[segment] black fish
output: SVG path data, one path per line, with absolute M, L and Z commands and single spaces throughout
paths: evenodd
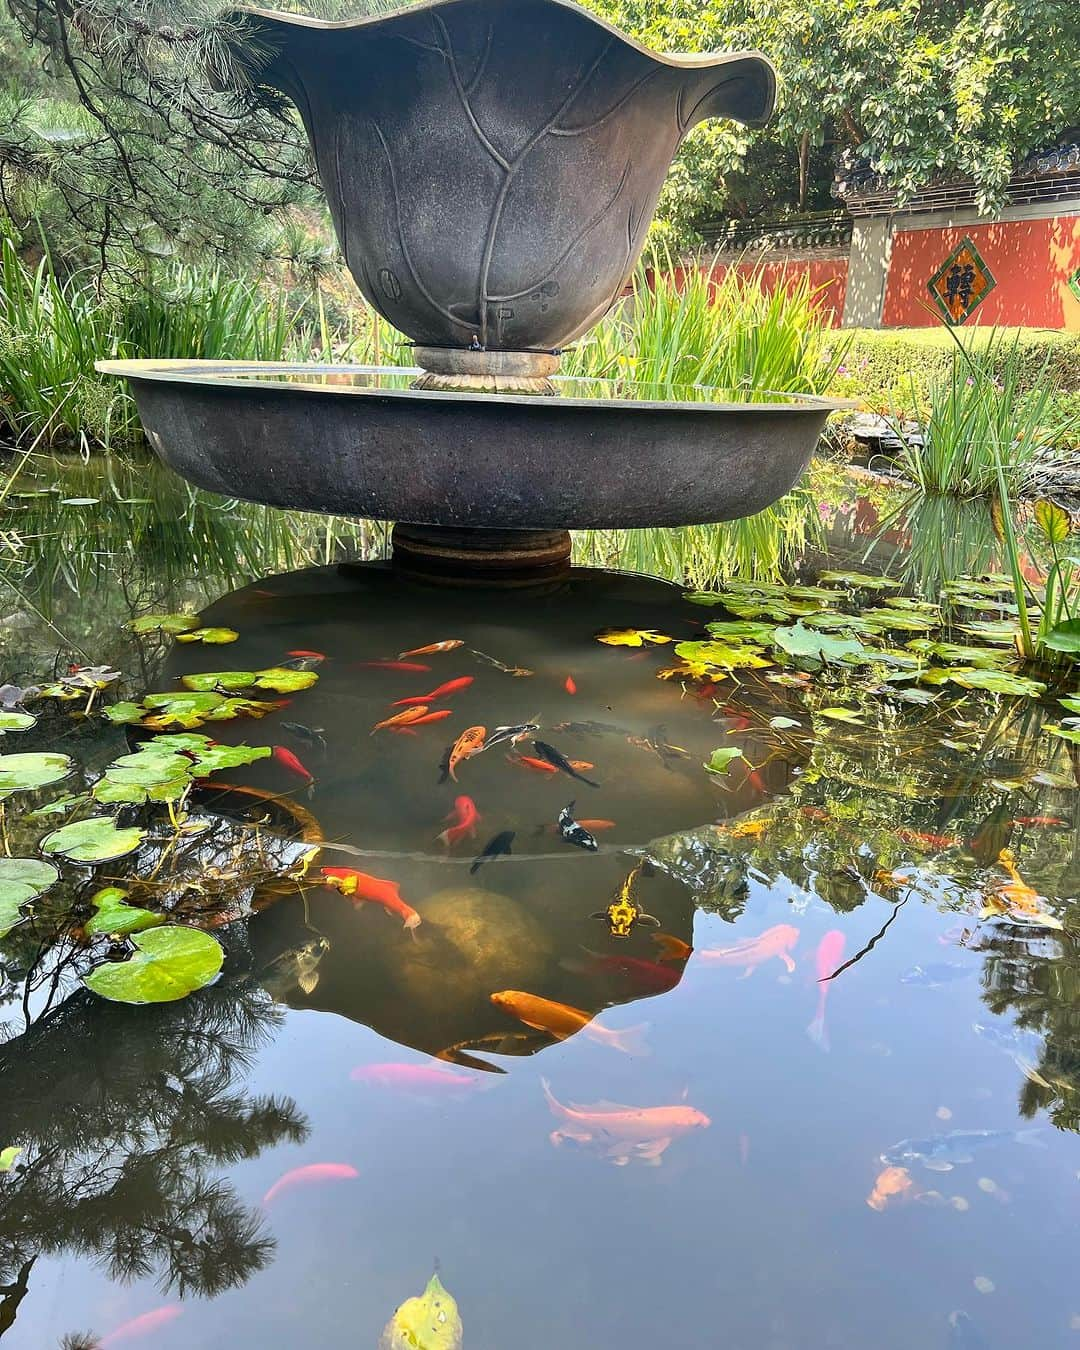
M 441 785 L 449 781 L 449 764 L 455 743 L 451 743 L 445 749 L 439 764 L 439 768 L 440 776 L 437 783 Z
M 599 736 L 607 733 L 624 734 L 625 729 L 615 725 L 596 721 L 570 721 L 558 724 L 552 728 L 559 732 L 567 732 L 575 734 Z
M 513 741 L 520 737 L 540 729 L 539 725 L 533 721 L 515 726 L 502 726 L 494 728 L 483 743 L 481 750 L 485 751 L 500 743 L 507 741 Z
M 532 744 L 539 757 L 567 775 L 597 789 L 600 784 L 585 777 L 574 768 L 566 757 L 554 747 L 542 741 L 534 740 Z
M 281 725 L 283 730 L 298 739 L 316 748 L 325 753 L 327 748 L 324 736 L 324 728 L 311 728 L 299 723 L 284 721 Z
M 598 851 L 598 844 L 594 836 L 580 825 L 573 817 L 575 801 L 571 801 L 560 813 L 557 821 L 560 834 L 563 840 L 575 846 L 591 851 Z
M 470 868 L 470 875 L 474 875 L 485 861 L 498 855 L 511 853 L 511 846 L 515 837 L 515 831 L 507 830 L 501 832 L 492 838 L 485 846 L 482 851 L 474 860 Z

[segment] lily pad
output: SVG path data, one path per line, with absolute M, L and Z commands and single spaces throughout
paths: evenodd
M 609 628 L 596 634 L 596 641 L 611 646 L 623 646 L 639 648 L 645 645 L 660 645 L 673 641 L 672 637 L 653 630 L 631 629 L 621 629 Z
M 143 842 L 145 831 L 137 827 L 119 828 L 112 816 L 95 816 L 67 824 L 47 835 L 39 845 L 43 853 L 62 856 L 76 862 L 92 864 L 116 860 L 134 851 Z
M 235 671 L 213 672 L 185 675 L 181 681 L 186 689 L 197 691 L 238 690 L 253 687 L 284 693 L 296 692 L 312 686 L 319 680 L 317 672 L 278 667 L 272 667 L 261 671 Z
M 35 726 L 38 720 L 35 715 L 23 711 L 8 709 L 0 709 L 0 735 L 9 732 L 17 732 L 29 730 Z
M 35 790 L 61 780 L 72 771 L 73 762 L 67 755 L 50 752 L 37 752 L 6 755 L 0 755 L 0 794 L 16 791 L 26 791 Z
M 236 630 L 225 627 L 208 627 L 206 628 L 198 628 L 192 631 L 178 634 L 177 641 L 183 643 L 199 642 L 209 645 L 225 645 L 238 640 L 239 634 Z
M 89 936 L 108 935 L 126 936 L 133 933 L 166 924 L 166 916 L 126 903 L 127 892 L 117 886 L 104 887 L 89 898 L 95 913 L 84 925 L 84 930 Z
M 851 571 L 825 571 L 820 574 L 819 578 L 821 582 L 847 585 L 854 588 L 863 589 L 879 590 L 900 588 L 901 583 L 894 579 L 882 576 Z
M 1037 697 L 1045 691 L 1046 685 L 1035 680 L 1006 671 L 976 667 L 951 667 L 927 670 L 921 677 L 924 682 L 939 684 L 948 681 L 969 689 L 976 689 L 999 694 L 1032 697 Z
M 134 634 L 143 635 L 158 631 L 171 635 L 180 634 L 199 628 L 199 621 L 197 616 L 189 614 L 166 614 L 164 615 L 146 615 L 131 621 L 126 625 Z
M 865 610 L 861 618 L 875 629 L 916 632 L 929 632 L 939 626 L 939 618 L 889 605 Z
M 144 714 L 143 708 L 138 704 L 127 701 L 120 701 L 101 710 L 104 717 L 112 723 L 122 725 L 134 724 L 140 721 Z
M 1074 695 L 1060 698 L 1058 701 L 1069 711 L 1075 713 L 1080 714 L 1080 696 Z
M 9 1172 L 14 1165 L 18 1158 L 25 1150 L 19 1146 L 7 1146 L 0 1150 L 0 1174 Z
M 720 776 L 728 774 L 731 762 L 737 759 L 745 759 L 743 752 L 739 747 L 721 747 L 713 750 L 709 761 L 703 765 L 708 772 Z
M 58 879 L 59 872 L 52 864 L 36 859 L 0 857 L 0 939 L 22 918 L 21 906 L 38 897 Z
M 246 765 L 271 756 L 272 750 L 270 746 L 227 745 L 218 744 L 208 746 L 196 752 L 194 771 L 194 777 L 203 777 L 220 770 Z
M 438 1275 L 434 1273 L 422 1295 L 410 1298 L 398 1308 L 384 1329 L 377 1350 L 461 1350 L 463 1343 L 463 1326 L 456 1302 L 441 1284 Z
M 814 715 L 849 724 L 863 725 L 863 720 L 858 711 L 853 709 L 837 706 L 816 709 Z
M 1000 619 L 998 620 L 984 620 L 958 625 L 959 631 L 991 644 L 1014 646 L 1017 634 L 1016 624 L 1011 619 Z
M 1080 619 L 1074 619 L 1065 621 L 1057 625 L 1043 638 L 1043 645 L 1052 650 L 1069 654 L 1080 654 Z
M 880 653 L 866 647 L 856 639 L 839 637 L 817 631 L 800 622 L 788 627 L 779 627 L 774 631 L 773 640 L 778 647 L 792 656 L 827 662 L 837 662 L 845 664 L 867 664 L 880 659 Z
M 711 671 L 727 671 L 746 668 L 760 668 L 769 666 L 772 662 L 762 654 L 761 649 L 751 644 L 744 644 L 733 639 L 729 642 L 713 641 L 690 641 L 677 643 L 674 653 L 690 666 L 692 673 L 705 674 Z
M 988 668 L 998 666 L 1010 659 L 1010 654 L 1006 651 L 976 647 L 924 638 L 916 638 L 905 644 L 908 650 L 914 651 L 921 655 L 937 657 L 941 660 L 953 664 Z
M 84 977 L 84 984 L 94 992 L 108 1000 L 131 1004 L 143 1004 L 176 1001 L 209 984 L 219 974 L 224 958 L 224 950 L 214 938 L 198 930 L 176 926 L 163 926 L 132 935 L 131 941 L 136 950 L 126 961 L 103 963 Z
M 723 641 L 732 639 L 745 640 L 757 643 L 763 643 L 770 640 L 775 624 L 771 623 L 741 620 L 714 621 L 705 625 L 707 631 L 714 637 Z

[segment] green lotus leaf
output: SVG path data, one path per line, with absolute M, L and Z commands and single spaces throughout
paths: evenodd
M 36 725 L 38 719 L 35 715 L 22 711 L 11 709 L 0 709 L 0 735 L 9 732 L 16 732 L 29 730 Z
M 89 936 L 108 935 L 124 936 L 166 924 L 166 916 L 126 903 L 127 892 L 117 886 L 104 887 L 89 898 L 95 913 L 84 925 L 84 930 Z
M 127 701 L 120 701 L 101 710 L 104 717 L 109 721 L 115 724 L 125 725 L 138 723 L 144 714 L 144 709 L 138 704 Z
M 792 656 L 846 664 L 867 664 L 881 659 L 881 653 L 866 647 L 856 639 L 838 637 L 816 631 L 801 622 L 788 627 L 779 627 L 774 631 L 773 640 L 777 647 Z
M 181 682 L 187 690 L 207 692 L 219 690 L 236 690 L 248 688 L 255 684 L 259 672 L 249 671 L 221 671 L 183 675 Z
M 1017 631 L 1015 623 L 1009 619 L 983 620 L 957 625 L 959 631 L 989 644 L 1015 646 Z
M 863 612 L 862 619 L 874 629 L 881 631 L 889 630 L 919 632 L 928 632 L 940 626 L 940 619 L 922 613 L 910 612 L 890 605 L 869 609 Z
M 134 634 L 143 635 L 159 631 L 166 634 L 175 635 L 199 628 L 199 621 L 197 616 L 189 614 L 166 614 L 164 615 L 147 615 L 130 621 L 127 626 Z
M 177 691 L 168 693 L 151 693 L 144 696 L 142 701 L 145 707 L 151 709 L 170 709 L 175 705 L 180 705 L 199 713 L 210 711 L 224 701 L 221 694 L 209 691 L 195 692 Z
M 1080 714 L 1080 696 L 1074 695 L 1060 698 L 1058 701 L 1069 711 L 1075 713 Z
M 721 640 L 736 639 L 754 642 L 766 642 L 770 640 L 775 624 L 743 620 L 714 621 L 705 625 L 707 631 L 716 638 Z
M 709 761 L 702 766 L 709 772 L 718 775 L 726 775 L 733 761 L 745 757 L 742 750 L 737 747 L 722 747 L 715 749 L 712 753 Z
M 25 1151 L 21 1146 L 8 1146 L 0 1150 L 0 1174 L 10 1171 L 20 1155 Z
M 689 663 L 715 670 L 729 671 L 734 669 L 766 667 L 771 664 L 758 647 L 742 644 L 734 639 L 729 642 L 711 641 L 689 641 L 676 644 L 675 654 Z
M 137 827 L 119 828 L 112 816 L 97 816 L 70 823 L 48 834 L 38 845 L 44 853 L 62 856 L 76 862 L 93 864 L 120 859 L 133 851 L 142 843 L 146 832 Z
M 69 757 L 63 754 L 47 752 L 38 752 L 7 755 L 0 755 L 0 793 L 35 790 L 60 780 L 72 772 L 73 762 Z
M 806 616 L 801 622 L 806 626 L 826 631 L 837 631 L 860 635 L 871 635 L 879 631 L 875 626 L 859 617 L 832 611 L 822 611 L 816 614 Z
M 219 744 L 207 747 L 196 752 L 195 776 L 202 777 L 221 770 L 246 765 L 271 756 L 272 750 L 270 746 L 224 745 Z
M 1001 650 L 976 647 L 924 638 L 916 638 L 905 644 L 907 649 L 928 656 L 935 656 L 948 663 L 969 666 L 994 667 L 1010 660 L 1010 653 Z
M 225 627 L 196 628 L 195 630 L 177 635 L 177 641 L 181 643 L 200 642 L 209 645 L 222 645 L 234 642 L 238 639 L 239 634 L 236 630 Z
M 97 994 L 112 1001 L 133 1004 L 143 1004 L 176 1001 L 205 986 L 217 976 L 224 961 L 224 950 L 214 938 L 198 930 L 176 926 L 163 926 L 133 934 L 130 940 L 136 951 L 126 961 L 102 963 L 83 978 L 84 984 Z
M 36 859 L 0 857 L 0 938 L 4 937 L 22 917 L 21 906 L 38 897 L 58 879 L 59 872 L 52 864 Z
M 67 814 L 76 807 L 84 804 L 90 800 L 89 793 L 79 793 L 62 796 L 27 813 L 27 818 L 34 818 L 43 816 Z
M 1080 619 L 1072 619 L 1063 622 L 1055 626 L 1043 639 L 1043 645 L 1052 650 L 1068 654 L 1075 654 L 1080 653 Z
M 821 582 L 845 585 L 860 589 L 882 590 L 899 588 L 902 583 L 891 578 L 853 571 L 825 571 L 820 574 L 819 578 Z
M 298 670 L 282 667 L 273 667 L 259 672 L 255 682 L 256 687 L 280 693 L 296 692 L 312 686 L 318 681 L 319 676 L 315 671 Z
M 212 742 L 210 737 L 192 732 L 183 733 L 158 734 L 148 743 L 168 753 L 197 752 L 202 750 L 209 746 Z
M 1045 691 L 1046 686 L 1041 682 L 1005 671 L 980 667 L 951 667 L 940 670 L 924 672 L 922 677 L 926 682 L 937 683 L 948 681 L 969 689 L 976 689 L 994 693 L 1030 697 L 1037 697 Z M 933 679 L 928 678 L 932 673 Z
M 225 697 L 211 712 L 204 715 L 203 721 L 212 722 L 232 720 L 239 716 L 246 716 L 260 718 L 277 709 L 278 705 L 274 703 L 236 696 Z

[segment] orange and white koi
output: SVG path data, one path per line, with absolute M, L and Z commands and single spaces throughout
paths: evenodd
M 472 798 L 462 794 L 455 799 L 453 811 L 447 815 L 446 820 L 454 820 L 454 824 L 437 836 L 438 841 L 449 848 L 467 836 L 475 838 L 478 824 L 481 818 Z
M 550 1034 L 562 1041 L 582 1031 L 591 1040 L 628 1054 L 647 1054 L 642 1038 L 645 1028 L 640 1026 L 619 1030 L 612 1030 L 596 1023 L 591 1014 L 570 1005 L 518 990 L 502 990 L 490 994 L 491 1002 L 526 1025 Z
M 398 660 L 400 661 L 410 657 L 437 654 L 452 651 L 464 645 L 463 639 L 452 639 L 437 642 L 399 653 Z
M 698 952 L 698 960 L 705 964 L 743 967 L 745 976 L 751 974 L 757 966 L 773 958 L 781 960 L 789 972 L 794 971 L 796 963 L 789 954 L 798 941 L 799 929 L 791 925 L 781 924 L 770 928 L 755 938 L 747 939 L 727 948 L 705 949 Z
M 542 1079 L 542 1087 L 549 1107 L 561 1126 L 550 1134 L 551 1144 L 558 1146 L 565 1140 L 598 1145 L 613 1164 L 621 1166 L 635 1160 L 655 1165 L 660 1163 L 663 1154 L 675 1139 L 695 1129 L 706 1128 L 711 1124 L 709 1117 L 689 1105 L 674 1105 L 639 1108 L 600 1102 L 592 1106 L 560 1103 L 554 1096 L 547 1079 Z
M 352 900 L 354 904 L 369 902 L 380 905 L 389 912 L 402 918 L 406 929 L 414 930 L 421 924 L 421 917 L 418 912 L 404 901 L 400 894 L 398 883 L 378 878 L 350 868 L 336 867 L 325 867 L 320 869 L 324 883 Z
M 451 749 L 447 765 L 449 776 L 453 781 L 457 781 L 455 769 L 459 763 L 479 753 L 483 747 L 487 734 L 486 726 L 478 725 L 466 729 L 458 738 Z
M 430 712 L 427 704 L 421 704 L 407 708 L 396 714 L 379 722 L 372 728 L 371 735 L 384 728 L 394 728 L 411 725 L 418 722 Z

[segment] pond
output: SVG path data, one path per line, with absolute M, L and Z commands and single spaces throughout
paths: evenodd
M 59 490 L 10 500 L 3 679 L 47 688 L 0 750 L 68 755 L 68 776 L 2 802 L 8 852 L 28 858 L 63 823 L 111 809 L 138 836 L 127 855 L 93 866 L 54 852 L 61 879 L 22 907 L 2 944 L 1 1149 L 0 1264 L 0 1336 L 9 1347 L 375 1347 L 396 1309 L 440 1274 L 433 1347 L 453 1346 L 458 1315 L 467 1350 L 632 1350 L 709 1345 L 751 1350 L 1080 1344 L 1080 1298 L 1072 1281 L 1080 1167 L 1080 970 L 1071 902 L 1080 885 L 1076 747 L 1055 690 L 1023 690 L 996 632 L 1010 608 L 995 580 L 960 588 L 948 613 L 937 608 L 944 544 L 972 538 L 967 523 L 943 519 L 921 565 L 909 522 L 890 526 L 887 492 L 833 476 L 823 546 L 807 553 L 793 585 L 693 593 L 654 578 L 581 567 L 563 584 L 525 591 L 444 590 L 401 581 L 384 564 L 336 565 L 383 552 L 382 529 L 292 518 L 210 499 L 153 470 L 95 463 L 65 469 Z M 225 955 L 187 998 L 137 1007 L 100 996 L 94 985 L 173 928 L 207 932 Z M 158 734 L 184 785 L 143 807 L 146 745 Z M 268 747 L 249 764 L 199 771 L 200 736 L 219 746 Z M 143 929 L 93 920 L 109 904 L 153 911 Z M 198 614 L 204 641 L 188 641 L 197 620 L 124 627 L 142 615 Z M 906 584 L 875 584 L 887 564 Z M 141 744 L 137 769 L 115 762 Z

